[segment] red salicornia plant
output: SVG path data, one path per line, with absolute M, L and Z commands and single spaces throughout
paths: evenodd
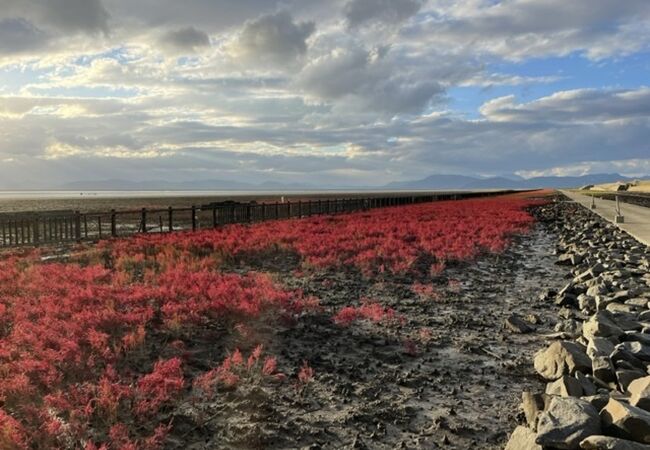
M 502 252 L 513 233 L 527 231 L 533 220 L 524 208 L 532 203 L 521 196 L 490 199 L 444 202 L 373 210 L 346 215 L 233 226 L 191 233 L 140 236 L 130 239 L 107 241 L 88 249 L 80 248 L 70 262 L 42 262 L 38 252 L 0 257 L 0 449 L 52 448 L 121 449 L 160 449 L 173 426 L 173 408 L 197 395 L 212 396 L 221 389 L 234 391 L 244 383 L 275 382 L 284 379 L 275 356 L 263 353 L 263 339 L 256 337 L 257 324 L 296 323 L 305 313 L 322 310 L 317 299 L 282 287 L 268 274 L 230 269 L 251 256 L 287 252 L 299 257 L 295 277 L 323 269 L 352 268 L 370 277 L 383 273 L 405 274 L 418 269 L 420 259 L 431 277 L 439 277 L 448 261 L 472 259 L 483 252 Z M 374 301 L 351 299 L 350 305 L 331 312 L 335 323 L 342 326 L 361 321 L 372 324 L 398 324 L 403 318 L 397 312 Z M 216 349 L 213 364 L 194 364 L 191 343 L 208 335 Z M 314 380 L 315 372 L 305 361 L 297 373 L 298 385 L 303 386 Z M 420 296 L 436 298 L 436 291 L 421 284 L 413 289 Z M 226 344 L 233 336 L 250 341 L 241 351 Z M 407 352 L 415 354 L 418 349 L 407 341 Z

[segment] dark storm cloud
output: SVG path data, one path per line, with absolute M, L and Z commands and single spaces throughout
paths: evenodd
M 616 0 L 546 0 L 542 1 L 520 0 L 497 1 L 485 0 L 468 3 L 459 2 L 448 9 L 434 7 L 430 15 L 404 32 L 405 37 L 409 35 L 419 40 L 425 39 L 432 45 L 440 45 L 452 49 L 471 50 L 476 53 L 489 52 L 510 59 L 524 59 L 536 56 L 566 55 L 579 50 L 594 60 L 614 55 L 631 53 L 648 48 L 648 24 L 650 20 L 650 2 L 643 0 L 631 0 L 623 2 Z
M 9 18 L 5 19 L 0 19 L 0 54 L 11 54 L 37 50 L 43 48 L 47 42 L 47 37 L 45 33 L 37 28 L 27 20 L 20 18 Z
M 421 8 L 426 0 L 351 0 L 344 6 L 344 14 L 349 26 L 352 27 L 379 22 L 387 24 L 393 24 L 401 22 L 416 14 Z
M 263 16 L 257 19 L 246 22 L 234 46 L 235 55 L 242 60 L 252 64 L 279 66 L 294 63 L 305 55 L 307 51 L 307 39 L 315 32 L 315 22 L 296 22 L 288 11 L 282 11 L 277 13 Z
M 86 32 L 92 33 L 101 32 L 108 32 L 110 16 L 101 0 L 5 0 L 6 4 L 1 12 L 0 16 L 15 15 L 27 18 L 32 21 L 40 28 L 52 28 L 65 33 Z
M 160 43 L 166 48 L 172 51 L 183 52 L 194 52 L 210 46 L 210 39 L 207 33 L 204 32 L 193 27 L 185 27 L 168 31 L 161 36 Z
M 382 48 L 369 51 L 359 48 L 337 48 L 330 53 L 310 63 L 299 76 L 298 85 L 315 96 L 327 100 L 344 100 L 347 107 L 355 109 L 371 108 L 375 111 L 394 114 L 403 113 L 419 113 L 437 96 L 443 94 L 444 89 L 435 77 L 424 77 L 409 71 L 402 72 L 394 70 L 397 66 L 395 59 L 387 59 L 387 50 Z M 413 61 L 401 61 L 408 64 Z
M 109 13 L 105 8 L 101 0 L 43 0 L 38 3 L 43 5 L 44 14 L 42 20 L 52 24 L 57 27 L 65 30 L 91 32 L 108 32 L 108 27 Z

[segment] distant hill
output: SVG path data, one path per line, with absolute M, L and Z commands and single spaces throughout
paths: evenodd
M 458 175 L 451 175 L 435 174 L 420 180 L 401 182 L 393 182 L 386 185 L 382 188 L 393 190 L 406 190 L 411 189 L 420 190 L 433 189 L 431 190 L 444 189 L 463 189 L 470 184 L 479 181 L 479 179 L 473 177 Z
M 117 179 L 72 182 L 59 186 L 58 189 L 76 191 L 103 191 L 107 190 L 140 191 L 161 191 L 168 190 L 181 191 L 185 190 L 222 191 L 284 191 L 338 189 L 357 190 L 463 190 L 486 189 L 522 189 L 545 188 L 568 188 L 619 182 L 629 182 L 634 180 L 618 174 L 596 174 L 577 177 L 541 177 L 526 179 L 513 175 L 505 175 L 497 177 L 483 178 L 461 175 L 435 174 L 419 180 L 399 182 L 392 182 L 383 186 L 320 186 L 298 183 L 284 183 L 269 181 L 256 184 L 244 182 L 225 180 L 198 180 L 179 182 L 175 182 L 163 180 L 155 180 L 136 182 Z
M 522 189 L 545 188 L 572 188 L 592 184 L 614 183 L 619 181 L 628 182 L 634 179 L 615 174 L 595 174 L 582 176 L 568 177 L 553 176 L 547 177 L 538 177 L 526 179 L 506 176 L 486 178 L 480 178 L 457 175 L 433 175 L 420 180 L 387 184 L 384 188 L 405 190 L 412 189 L 491 189 Z

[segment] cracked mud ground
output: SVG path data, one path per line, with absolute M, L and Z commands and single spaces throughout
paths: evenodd
M 265 337 L 267 351 L 278 356 L 279 368 L 292 378 L 303 360 L 315 370 L 315 379 L 303 389 L 291 383 L 243 387 L 231 392 L 224 392 L 211 404 L 192 404 L 190 412 L 176 411 L 175 435 L 169 448 L 354 448 L 387 449 L 393 448 L 502 449 L 516 423 L 517 408 L 522 390 L 542 387 L 533 372 L 531 356 L 543 345 L 544 334 L 551 334 L 557 315 L 539 295 L 546 290 L 560 287 L 565 271 L 554 265 L 555 237 L 538 224 L 528 235 L 514 238 L 512 246 L 502 255 L 486 255 L 473 262 L 448 266 L 440 277 L 418 280 L 434 284 L 438 298 L 417 295 L 411 289 L 414 278 L 387 277 L 369 280 L 355 272 L 331 272 L 306 275 L 294 272 L 296 261 L 286 254 L 264 264 L 284 284 L 321 298 L 322 312 L 305 316 L 281 329 L 267 329 L 262 325 L 255 331 Z M 345 326 L 335 324 L 331 317 L 344 306 L 358 303 L 364 296 L 394 309 L 406 319 L 402 323 L 380 324 L 364 321 Z M 504 327 L 504 321 L 513 313 L 536 323 L 533 334 L 516 334 Z M 195 415 L 198 410 L 205 419 L 201 426 L 183 427 L 185 415 Z

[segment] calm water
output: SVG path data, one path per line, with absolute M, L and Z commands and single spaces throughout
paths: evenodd
M 200 205 L 216 201 L 233 200 L 245 202 L 253 200 L 274 202 L 280 201 L 283 197 L 287 200 L 300 200 L 324 198 L 366 197 L 380 195 L 397 195 L 407 193 L 403 191 L 378 191 L 322 190 L 320 191 L 81 191 L 0 191 L 0 213 L 28 211 L 75 210 L 85 212 L 148 208 L 187 207 L 193 205 Z M 408 191 L 409 193 L 456 192 L 458 191 L 445 191 Z
M 109 199 L 122 198 L 149 198 L 182 197 L 190 198 L 203 197 L 249 197 L 253 196 L 258 197 L 273 195 L 297 195 L 320 194 L 327 191 L 294 191 L 290 192 L 258 191 L 80 191 L 0 191 L 0 201 L 9 200 L 40 200 L 53 199 L 57 200 L 68 199 L 80 200 L 84 199 L 111 198 Z

